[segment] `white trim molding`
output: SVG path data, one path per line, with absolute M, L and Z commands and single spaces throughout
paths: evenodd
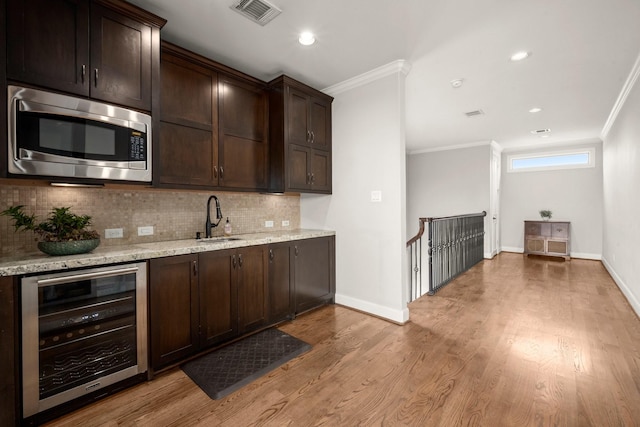
M 401 73 L 407 76 L 411 68 L 411 64 L 405 60 L 400 59 L 359 75 L 323 89 L 322 91 L 330 96 L 334 96 L 338 94 L 364 85 L 396 73 Z
M 616 284 L 622 292 L 636 314 L 640 317 L 640 303 L 634 294 L 624 282 L 605 258 L 603 256 L 602 261 L 605 268 L 613 279 Z
M 640 54 L 635 62 L 633 67 L 619 95 L 601 132 L 601 139 L 604 141 L 610 131 L 627 99 L 636 82 L 640 76 Z
M 484 146 L 490 146 L 497 150 L 501 152 L 502 150 L 501 146 L 495 141 L 491 140 L 492 141 L 480 141 L 462 144 L 447 146 L 441 146 L 429 148 L 408 151 L 409 156 L 410 155 L 428 153 L 433 152 L 446 151 Z
M 409 309 L 405 307 L 404 309 L 400 310 L 380 305 L 367 301 L 359 299 L 336 293 L 335 296 L 335 303 L 341 305 L 379 317 L 400 324 L 405 324 L 409 319 Z

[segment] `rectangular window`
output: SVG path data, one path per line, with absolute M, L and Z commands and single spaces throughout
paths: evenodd
M 552 170 L 595 167 L 595 148 L 581 148 L 583 149 L 568 150 L 552 152 L 512 155 L 508 156 L 508 172 L 514 172 Z

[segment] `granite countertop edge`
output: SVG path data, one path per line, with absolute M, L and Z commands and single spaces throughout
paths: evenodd
M 335 231 L 325 230 L 300 229 L 267 233 L 256 233 L 230 236 L 239 240 L 218 241 L 214 239 L 205 242 L 192 239 L 153 242 L 114 246 L 101 246 L 89 253 L 69 256 L 49 256 L 42 253 L 33 253 L 16 256 L 0 258 L 0 276 L 18 276 L 36 273 L 71 269 L 139 261 L 144 261 L 149 259 L 219 250 L 230 249 L 329 236 L 335 236 Z

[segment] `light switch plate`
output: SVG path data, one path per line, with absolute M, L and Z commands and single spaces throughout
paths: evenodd
M 371 202 L 381 202 L 382 200 L 382 192 L 379 190 L 373 190 L 375 191 L 371 191 Z
M 138 236 L 146 236 L 153 235 L 154 233 L 154 227 L 152 226 L 144 226 L 142 227 L 138 227 Z
M 106 239 L 115 238 L 123 238 L 123 229 L 121 228 L 116 228 L 112 229 L 105 229 L 105 237 Z
M 290 225 L 290 221 L 288 220 L 282 220 L 281 225 L 284 227 L 288 227 Z
M 274 222 L 272 221 L 265 221 L 265 227 L 270 228 L 274 227 Z

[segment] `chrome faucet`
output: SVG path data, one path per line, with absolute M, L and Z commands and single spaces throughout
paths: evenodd
M 220 203 L 218 199 L 215 195 L 209 197 L 207 204 L 207 215 L 205 227 L 205 238 L 211 238 L 211 229 L 217 227 L 223 217 L 221 210 Z M 214 199 L 216 208 L 216 217 L 217 221 L 214 225 L 211 221 L 210 212 L 210 205 L 212 199 Z

